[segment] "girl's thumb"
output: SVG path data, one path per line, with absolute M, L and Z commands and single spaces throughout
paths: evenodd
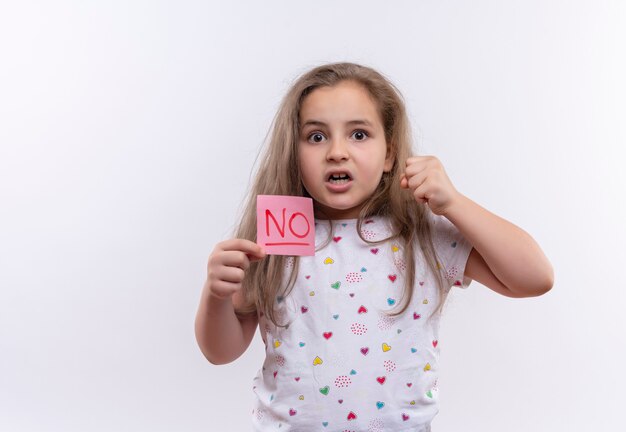
M 400 183 L 400 187 L 405 189 L 408 188 L 408 181 L 405 174 L 402 174 L 401 180 Z

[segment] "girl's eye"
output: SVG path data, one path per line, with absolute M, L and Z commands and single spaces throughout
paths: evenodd
M 359 130 L 357 131 L 355 131 L 352 136 L 358 141 L 361 141 L 365 139 L 368 135 L 365 131 Z
M 319 143 L 323 141 L 324 140 L 324 136 L 320 133 L 314 133 L 309 136 L 309 141 L 313 142 L 314 143 Z

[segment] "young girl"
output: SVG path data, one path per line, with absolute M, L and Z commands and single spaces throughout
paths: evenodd
M 472 279 L 507 297 L 541 296 L 553 286 L 553 269 L 537 244 L 526 232 L 483 208 L 456 190 L 437 157 L 411 155 L 410 128 L 401 95 L 387 79 L 368 67 L 347 63 L 322 65 L 299 77 L 287 94 L 274 121 L 272 132 L 235 238 L 217 244 L 208 261 L 208 273 L 196 318 L 196 337 L 203 354 L 212 364 L 225 364 L 238 358 L 249 345 L 258 325 L 266 348 L 265 363 L 252 383 L 256 399 L 252 421 L 256 431 L 428 431 L 438 408 L 439 317 L 451 286 L 467 287 Z M 256 198 L 258 194 L 304 196 L 313 198 L 316 221 L 316 256 L 296 257 L 268 256 L 256 242 Z

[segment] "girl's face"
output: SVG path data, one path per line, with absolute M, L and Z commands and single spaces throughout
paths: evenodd
M 333 219 L 350 219 L 357 218 L 363 205 L 376 189 L 384 172 L 390 171 L 393 165 L 393 157 L 388 154 L 382 121 L 376 105 L 365 88 L 352 81 L 343 81 L 332 87 L 319 87 L 304 98 L 299 115 L 301 126 L 298 147 L 298 156 L 304 186 L 315 202 L 317 208 Z

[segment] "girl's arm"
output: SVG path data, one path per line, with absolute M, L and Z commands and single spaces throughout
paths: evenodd
M 457 191 L 449 179 L 440 161 L 431 155 L 408 158 L 404 177 L 401 182 L 401 187 L 411 190 L 417 202 L 426 203 L 434 214 L 445 216 L 473 246 L 465 270 L 465 276 L 475 280 L 501 294 L 511 297 L 526 297 L 542 295 L 553 287 L 554 275 L 552 266 L 538 245 L 530 235 L 518 227 L 483 208 Z
M 462 194 L 458 195 L 443 215 L 454 224 L 459 231 L 473 246 L 465 268 L 465 275 L 470 278 L 476 280 L 500 294 L 511 297 L 527 297 L 543 295 L 552 288 L 554 280 L 553 268 L 539 246 L 529 234 L 515 225 L 485 209 Z
M 252 260 L 262 259 L 265 255 L 261 248 L 254 243 L 246 240 L 233 239 L 218 244 L 209 258 L 208 269 L 208 276 L 203 289 L 200 303 L 195 320 L 195 333 L 197 342 L 202 352 L 209 362 L 216 364 L 223 364 L 231 362 L 238 358 L 248 347 L 254 335 L 258 323 L 256 314 L 249 317 L 238 317 L 235 313 L 235 308 L 242 304 L 241 282 Z

